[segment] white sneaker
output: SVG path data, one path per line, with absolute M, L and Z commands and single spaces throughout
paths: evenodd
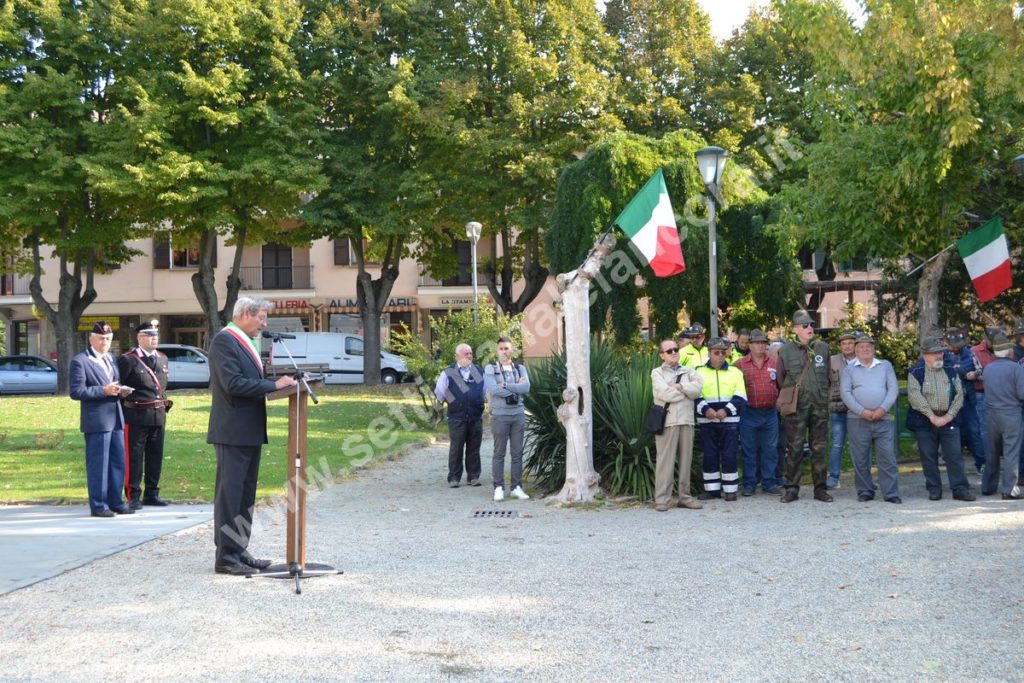
M 517 499 L 522 500 L 526 500 L 531 497 L 523 490 L 521 486 L 516 486 L 511 492 L 511 496 Z
M 495 501 L 503 501 L 505 497 L 503 487 L 495 487 L 493 499 Z

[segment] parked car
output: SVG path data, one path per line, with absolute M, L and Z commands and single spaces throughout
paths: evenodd
M 288 351 L 299 366 L 321 366 L 325 372 L 325 384 L 358 384 L 364 382 L 363 371 L 364 341 L 362 337 L 343 333 L 317 333 L 295 332 L 295 339 L 284 339 L 271 345 L 270 363 L 277 371 L 287 371 L 291 366 Z M 405 380 L 407 373 L 405 362 L 395 354 L 381 352 L 381 384 L 394 384 Z
M 205 388 L 209 386 L 210 376 L 210 369 L 208 355 L 202 350 L 192 346 L 176 344 L 160 344 L 157 349 L 168 357 L 168 388 Z
M 57 367 L 51 362 L 41 357 L 27 355 L 17 355 L 0 357 L 0 394 L 53 394 L 57 393 L 58 377 Z

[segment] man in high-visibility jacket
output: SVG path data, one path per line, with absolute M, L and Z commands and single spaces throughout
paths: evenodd
M 682 331 L 679 336 L 680 350 L 679 363 L 684 366 L 698 368 L 708 362 L 708 349 L 703 346 L 705 337 L 705 328 L 699 323 L 695 323 Z
M 722 497 L 727 501 L 736 501 L 738 488 L 738 430 L 741 412 L 747 400 L 743 373 L 724 360 L 730 344 L 729 339 L 713 338 L 708 345 L 709 361 L 696 369 L 703 379 L 702 395 L 696 407 L 703 458 L 703 475 L 705 492 L 698 497 L 703 500 Z

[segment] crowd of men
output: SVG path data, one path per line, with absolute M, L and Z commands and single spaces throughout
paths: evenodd
M 783 504 L 798 500 L 805 460 L 810 460 L 814 500 L 833 502 L 829 489 L 839 488 L 842 455 L 848 443 L 858 501 L 867 502 L 879 495 L 887 503 L 902 504 L 899 484 L 897 428 L 890 413 L 900 394 L 899 383 L 891 362 L 876 357 L 876 342 L 869 334 L 850 330 L 839 334 L 837 354 L 816 334 L 813 318 L 803 309 L 792 316 L 792 340 L 772 343 L 762 330 L 740 331 L 735 341 L 714 337 L 705 345 L 705 329 L 698 323 L 683 330 L 678 339 L 665 339 L 659 345 L 660 365 L 651 371 L 654 404 L 666 408 L 665 427 L 656 436 L 655 510 L 666 512 L 676 489 L 679 508 L 701 509 L 700 500 L 737 501 L 737 494 L 753 496 L 759 485 L 764 493 L 780 495 Z M 949 490 L 954 500 L 975 501 L 965 470 L 962 449 L 969 449 L 981 481 L 981 493 L 1015 501 L 1024 498 L 1024 483 L 1019 466 L 1024 454 L 1024 324 L 1014 327 L 1012 341 L 1002 328 L 988 328 L 981 343 L 970 347 L 966 331 L 956 328 L 922 339 L 919 359 L 907 374 L 907 428 L 914 433 L 930 500 L 940 500 L 944 494 L 938 459 L 945 461 Z M 695 433 L 699 433 L 703 459 L 703 494 L 691 495 L 690 470 Z M 872 477 L 872 462 L 877 469 L 878 483 Z

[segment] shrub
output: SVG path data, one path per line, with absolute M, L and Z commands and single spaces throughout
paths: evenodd
M 428 347 L 420 336 L 403 325 L 402 330 L 393 334 L 389 349 L 405 358 L 408 369 L 416 378 L 416 385 L 424 405 L 432 411 L 435 425 L 444 415 L 435 404 L 433 389 L 442 370 L 454 362 L 455 350 L 460 343 L 467 343 L 474 349 L 474 362 L 481 366 L 496 359 L 497 339 L 502 336 L 510 337 L 518 350 L 523 348 L 522 315 L 506 317 L 490 306 L 480 306 L 478 321 L 474 322 L 472 308 L 453 311 L 449 309 L 446 315 L 437 318 L 431 317 L 431 325 L 434 331 L 434 348 Z

